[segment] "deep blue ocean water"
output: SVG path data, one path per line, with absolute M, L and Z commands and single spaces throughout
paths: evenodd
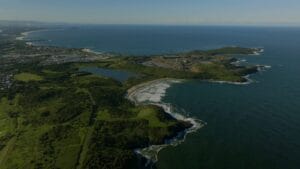
M 35 43 L 42 45 L 51 45 L 69 47 L 91 48 L 96 51 L 112 52 L 125 54 L 142 55 L 148 55 L 164 53 L 171 53 L 196 49 L 210 49 L 225 46 L 262 47 L 266 50 L 261 56 L 248 56 L 244 57 L 249 63 L 270 65 L 272 68 L 251 76 L 254 82 L 248 85 L 238 85 L 211 83 L 196 80 L 174 85 L 167 90 L 167 94 L 163 100 L 185 110 L 189 115 L 207 122 L 206 126 L 195 133 L 189 135 L 184 143 L 175 148 L 170 146 L 159 153 L 158 169 L 296 169 L 300 169 L 300 28 L 274 27 L 233 27 L 189 26 L 82 26 L 74 28 L 32 33 L 27 39 L 34 40 L 43 40 Z

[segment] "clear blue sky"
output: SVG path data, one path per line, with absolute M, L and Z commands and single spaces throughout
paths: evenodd
M 280 24 L 293 24 L 300 25 L 300 0 L 0 0 L 0 20 L 29 20 L 53 22 L 88 23 L 113 24 L 197 24 Z

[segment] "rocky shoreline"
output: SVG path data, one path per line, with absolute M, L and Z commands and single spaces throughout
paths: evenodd
M 138 149 L 134 149 L 136 153 L 147 159 L 146 166 L 152 165 L 158 161 L 158 154 L 160 150 L 169 146 L 176 146 L 180 144 L 185 140 L 186 136 L 190 133 L 195 132 L 205 125 L 207 124 L 200 120 L 188 117 L 186 117 L 178 112 L 175 107 L 170 104 L 161 102 L 161 98 L 165 95 L 166 90 L 173 84 L 182 82 L 183 80 L 174 79 L 170 78 L 162 78 L 164 79 L 159 79 L 143 83 L 130 88 L 127 92 L 126 98 L 131 101 L 137 105 L 154 105 L 159 107 L 163 109 L 165 113 L 169 114 L 175 119 L 186 125 L 182 126 L 173 129 L 174 133 L 171 137 L 165 138 L 164 144 L 156 145 L 150 145 L 147 147 Z

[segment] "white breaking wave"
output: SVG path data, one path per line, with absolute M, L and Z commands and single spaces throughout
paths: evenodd
M 26 45 L 31 46 L 33 46 L 33 43 L 31 42 L 26 42 Z
M 129 100 L 132 100 L 136 103 L 157 103 L 161 102 L 161 98 L 165 96 L 166 92 L 166 90 L 170 87 L 172 83 L 177 83 L 181 81 L 169 80 L 163 80 L 165 81 L 160 80 L 158 81 L 152 81 L 152 82 L 139 87 L 137 90 L 130 94 L 132 98 Z
M 36 31 L 27 31 L 29 32 L 25 32 L 21 33 L 21 36 L 17 37 L 16 36 L 16 40 L 18 40 L 23 41 L 29 34 L 33 32 L 38 32 Z
M 246 63 L 248 61 L 245 59 L 238 59 L 237 61 L 230 63 L 236 66 L 240 66 L 242 63 Z
M 273 67 L 269 65 L 255 65 L 258 67 L 258 71 L 266 71 L 264 70 L 269 69 Z
M 28 36 L 29 34 L 39 32 L 46 32 L 52 30 L 65 30 L 61 28 L 57 28 L 59 29 L 45 29 L 30 31 L 25 32 L 21 33 L 21 35 L 17 37 L 16 36 L 16 40 L 20 41 L 24 41 Z M 33 45 L 33 44 L 32 42 L 28 42 L 25 44 L 29 45 Z M 49 40 L 47 41 L 52 41 L 50 40 Z
M 138 149 L 134 151 L 139 154 L 148 159 L 148 163 L 145 165 L 148 165 L 153 162 L 157 162 L 157 156 L 160 150 L 168 146 L 176 146 L 183 142 L 184 142 L 185 138 L 188 133 L 191 133 L 196 131 L 207 124 L 200 120 L 193 118 L 184 116 L 182 112 L 177 109 L 171 104 L 162 102 L 162 98 L 164 97 L 168 88 L 173 84 L 182 82 L 182 80 L 170 79 L 160 79 L 156 80 L 142 84 L 136 86 L 128 90 L 127 98 L 136 104 L 149 104 L 156 105 L 163 108 L 166 113 L 168 113 L 175 118 L 179 120 L 190 122 L 192 125 L 192 127 L 178 134 L 178 136 L 170 140 L 166 140 L 164 145 L 152 145 L 142 149 Z
M 262 54 L 262 52 L 263 54 L 265 50 L 263 49 L 265 48 L 254 48 L 257 50 L 251 55 L 256 55 L 257 56 Z
M 211 83 L 229 84 L 236 85 L 248 85 L 254 82 L 256 82 L 250 78 L 250 75 L 247 75 L 242 77 L 246 79 L 246 81 L 244 82 L 235 82 L 225 81 L 211 80 L 203 80 Z
M 87 53 L 98 54 L 104 54 L 101 52 L 97 52 L 89 48 L 83 48 L 82 51 Z

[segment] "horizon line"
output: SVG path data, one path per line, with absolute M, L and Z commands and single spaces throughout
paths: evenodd
M 49 21 L 29 20 L 14 20 L 4 19 L 0 19 L 0 23 L 3 22 L 28 22 L 27 24 L 33 23 L 38 24 L 42 24 L 57 25 L 55 24 L 64 25 L 110 25 L 131 26 L 129 25 L 136 26 L 238 26 L 245 27 L 243 26 L 254 27 L 300 27 L 300 23 L 197 23 L 199 24 L 193 23 L 188 24 L 186 23 L 137 23 L 98 23 L 82 22 L 78 22 L 58 21 Z

